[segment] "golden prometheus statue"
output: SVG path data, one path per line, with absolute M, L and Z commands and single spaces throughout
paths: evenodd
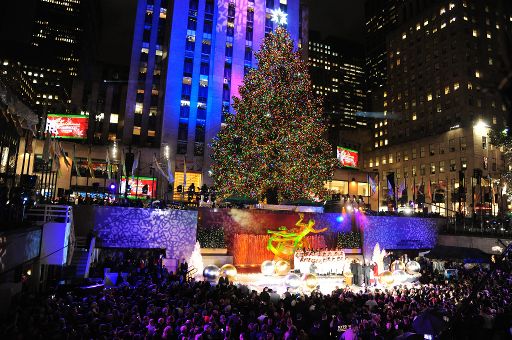
M 267 247 L 268 250 L 275 254 L 276 259 L 291 259 L 296 249 L 303 247 L 303 238 L 310 233 L 320 233 L 325 231 L 329 228 L 317 229 L 319 230 L 314 229 L 315 221 L 311 219 L 306 223 L 303 222 L 304 218 L 304 214 L 300 212 L 298 222 L 294 225 L 297 227 L 289 230 L 285 227 L 280 227 L 277 231 L 273 230 L 267 230 L 267 233 L 271 235 L 268 242 Z

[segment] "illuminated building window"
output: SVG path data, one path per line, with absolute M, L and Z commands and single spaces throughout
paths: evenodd
M 486 36 L 488 39 L 492 39 L 490 38 L 492 37 L 490 32 L 487 32 Z
M 427 26 L 429 22 L 428 20 L 425 20 L 423 24 L 425 26 Z
M 414 112 L 412 115 L 412 119 L 413 121 L 417 120 L 417 114 Z
M 478 30 L 474 29 L 473 29 L 472 33 L 473 37 L 478 37 Z
M 427 101 L 432 101 L 432 95 L 430 92 L 427 96 Z
M 446 27 L 446 23 L 442 23 L 440 27 L 442 29 Z
M 456 17 L 452 17 L 449 22 L 452 23 L 456 21 Z
M 468 90 L 472 90 L 473 89 L 472 84 L 471 82 L 468 82 L 467 86 Z
M 450 87 L 448 86 L 446 86 L 444 90 L 445 95 L 450 93 Z
M 450 3 L 449 6 L 449 10 L 452 10 L 455 6 L 455 4 L 454 3 Z
M 141 133 L 141 127 L 137 126 L 134 126 L 133 131 L 133 135 L 140 135 Z
M 493 65 L 493 59 L 491 58 L 488 59 L 488 64 L 491 65 Z
M 385 139 L 384 144 L 387 145 L 388 145 L 388 141 L 389 140 Z
M 405 33 L 402 34 L 402 38 L 404 41 L 407 37 L 407 34 Z
M 476 70 L 475 73 L 475 77 L 477 78 L 481 78 L 481 76 L 482 76 L 480 71 Z
M 446 11 L 444 7 L 440 9 L 440 15 L 444 14 Z
M 420 30 L 421 29 L 421 25 L 422 24 L 418 23 L 416 25 L 416 30 Z
M 457 82 L 458 83 L 454 83 L 453 87 L 454 91 L 458 90 L 459 88 L 459 83 Z
M 141 114 L 143 110 L 143 103 L 136 103 L 135 106 L 135 113 Z
M 111 114 L 110 117 L 110 123 L 115 124 L 119 123 L 118 122 L 118 114 Z

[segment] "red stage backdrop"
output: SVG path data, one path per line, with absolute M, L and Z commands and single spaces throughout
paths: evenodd
M 255 265 L 259 266 L 265 260 L 274 260 L 274 254 L 267 250 L 267 245 L 270 235 L 235 234 L 234 236 L 232 253 L 233 257 L 234 266 L 242 266 Z M 311 248 L 318 249 L 326 247 L 325 241 L 323 235 L 313 235 L 311 236 L 306 236 L 304 240 L 304 244 Z

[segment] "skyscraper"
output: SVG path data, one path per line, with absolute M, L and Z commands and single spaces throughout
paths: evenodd
M 381 180 L 389 173 L 393 173 L 399 182 L 409 182 L 406 188 L 411 199 L 416 192 L 411 183 L 423 183 L 425 188 L 438 188 L 443 191 L 443 209 L 474 211 L 482 208 L 484 203 L 489 204 L 490 190 L 504 166 L 499 150 L 489 144 L 489 127 L 504 128 L 506 108 L 498 89 L 500 82 L 508 72 L 505 67 L 503 51 L 505 32 L 512 32 L 512 15 L 501 0 L 481 2 L 447 0 L 425 2 L 419 7 L 416 1 L 406 1 L 399 11 L 400 19 L 396 30 L 387 36 L 387 81 L 383 93 L 383 119 L 373 123 L 374 151 L 366 157 L 365 169 L 379 171 Z M 473 178 L 479 182 L 480 190 L 472 188 Z M 463 207 L 462 196 L 467 197 L 467 205 Z M 436 203 L 431 189 L 432 202 L 427 199 L 427 203 Z M 459 187 L 465 191 L 457 196 Z M 480 183 L 485 183 L 483 190 Z
M 365 87 L 363 47 L 352 43 L 331 37 L 323 39 L 318 33 L 314 32 L 309 35 L 308 52 L 308 61 L 314 92 L 324 98 L 324 114 L 328 117 L 331 143 L 337 143 L 337 137 L 340 129 L 366 126 L 366 120 L 356 113 L 364 110 L 366 92 Z
M 223 1 L 208 0 L 204 1 L 190 0 L 188 11 L 183 11 L 183 6 L 175 5 L 173 24 L 170 41 L 172 50 L 169 60 L 169 65 L 173 65 L 173 69 L 168 67 L 162 141 L 169 144 L 172 151 L 180 161 L 176 162 L 177 168 L 182 171 L 184 163 L 180 160 L 186 157 L 188 169 L 202 174 L 207 182 L 207 172 L 211 164 L 209 143 L 215 137 L 226 117 L 232 110 L 230 105 L 233 97 L 238 95 L 238 88 L 242 83 L 244 75 L 253 67 L 257 67 L 254 52 L 258 50 L 264 37 L 279 24 L 286 26 L 297 46 L 300 38 L 300 0 L 287 0 Z

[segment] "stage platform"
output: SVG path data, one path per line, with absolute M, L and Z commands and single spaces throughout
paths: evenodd
M 266 276 L 260 273 L 238 273 L 234 284 L 239 284 L 247 286 L 250 290 L 254 290 L 259 293 L 266 287 L 273 290 L 280 295 L 284 294 L 287 290 L 285 282 L 285 276 L 280 276 L 274 275 L 270 276 Z M 330 294 L 335 290 L 347 288 L 355 292 L 367 289 L 366 288 L 354 285 L 347 286 L 344 276 L 318 276 L 318 282 L 319 290 L 323 295 Z M 373 292 L 376 289 L 382 290 L 392 288 L 394 285 L 388 285 L 379 284 L 367 288 Z M 306 287 L 302 280 L 302 284 L 298 289 L 290 291 L 308 294 L 313 290 Z M 419 282 L 404 282 L 399 285 L 410 287 L 419 285 Z M 298 275 L 302 277 L 299 273 Z

